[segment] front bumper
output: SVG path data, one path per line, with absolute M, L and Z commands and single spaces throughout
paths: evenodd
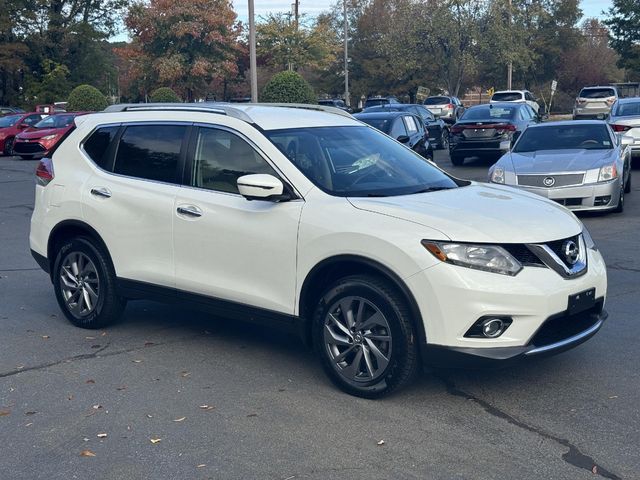
M 41 157 L 47 155 L 48 149 L 38 141 L 33 141 L 27 142 L 16 139 L 13 148 L 14 154 L 19 155 L 30 155 L 36 157 Z
M 458 138 L 450 138 L 450 153 L 453 154 L 469 156 L 496 155 L 501 155 L 507 152 L 499 147 L 502 142 L 511 140 L 507 137 L 502 137 L 497 139 L 477 140 L 462 140 Z
M 483 357 L 492 363 L 517 357 L 533 356 L 544 353 L 535 349 L 564 341 L 591 328 L 597 321 L 589 325 L 577 322 L 585 328 L 565 332 L 564 336 L 543 340 L 538 334 L 543 331 L 541 327 L 551 320 L 567 318 L 570 296 L 594 288 L 597 308 L 594 313 L 604 320 L 604 302 L 607 290 L 606 267 L 599 251 L 587 249 L 587 273 L 575 278 L 565 279 L 549 268 L 540 266 L 525 266 L 516 276 L 507 276 L 444 263 L 440 263 L 405 279 L 406 284 L 417 302 L 424 325 L 427 342 L 423 349 L 424 361 L 434 363 L 435 358 L 459 357 L 461 352 L 484 363 Z M 478 319 L 491 316 L 511 318 L 512 322 L 502 335 L 496 338 L 483 338 L 465 337 L 466 333 Z M 594 330 L 565 344 L 552 346 L 547 353 L 553 353 L 576 345 L 598 330 L 600 323 Z
M 544 188 L 515 185 L 509 185 L 547 198 L 563 205 L 570 210 L 579 211 L 589 211 L 608 210 L 617 207 L 621 185 L 619 178 L 608 182 L 576 186 L 553 188 Z M 609 196 L 609 202 L 604 202 L 605 198 Z

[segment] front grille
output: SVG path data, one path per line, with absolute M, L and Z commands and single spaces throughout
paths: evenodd
M 542 325 L 532 338 L 529 344 L 537 347 L 541 347 L 559 342 L 576 335 L 588 329 L 597 323 L 599 319 L 599 315 L 603 309 L 603 301 L 601 298 L 592 309 L 572 315 L 567 315 L 566 311 L 561 314 L 551 317 Z
M 582 204 L 582 198 L 566 198 L 564 199 L 551 199 L 555 202 L 565 206 L 581 206 Z
M 566 239 L 559 240 L 545 243 L 555 254 L 558 258 L 562 260 L 565 265 L 569 268 L 573 267 L 566 262 L 564 253 L 563 252 L 563 246 L 566 241 L 570 240 L 575 241 L 576 245 L 580 245 L 579 238 L 578 234 L 577 236 L 570 237 Z
M 584 178 L 584 173 L 577 174 L 568 174 L 546 175 L 517 175 L 518 185 L 546 188 L 551 188 L 578 185 L 582 185 Z
M 506 250 L 524 266 L 545 266 L 543 262 L 530 250 L 524 245 L 520 244 L 506 244 L 501 246 Z
M 45 149 L 42 145 L 38 143 L 34 143 L 16 142 L 14 145 L 14 152 L 20 154 L 33 154 L 40 153 L 45 151 Z

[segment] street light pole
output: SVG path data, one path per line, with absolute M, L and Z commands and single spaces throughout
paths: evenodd
M 344 31 L 344 61 L 345 83 L 345 98 L 344 100 L 346 105 L 350 106 L 349 82 L 348 61 L 348 29 L 347 6 L 347 0 L 343 0 Z
M 254 18 L 254 0 L 248 0 L 249 30 L 249 39 L 250 61 L 250 72 L 251 94 L 251 100 L 254 104 L 258 101 L 257 82 L 257 72 L 256 49 L 255 23 Z

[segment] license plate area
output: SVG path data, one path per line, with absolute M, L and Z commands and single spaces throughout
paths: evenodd
M 596 302 L 595 301 L 595 288 L 591 288 L 568 297 L 568 305 L 567 309 L 568 315 L 571 315 L 579 313 L 594 307 Z

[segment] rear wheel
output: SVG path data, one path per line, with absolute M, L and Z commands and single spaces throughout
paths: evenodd
M 119 319 L 126 304 L 126 300 L 119 296 L 117 292 L 115 272 L 107 255 L 87 237 L 77 237 L 63 241 L 59 246 L 54 264 L 52 278 L 57 301 L 61 309 L 70 322 L 79 327 L 92 329 L 101 328 L 113 323 Z
M 4 147 L 4 152 L 3 150 L 4 155 L 8 156 L 12 156 L 13 154 L 13 149 L 14 139 L 15 138 L 11 137 L 5 140 Z
M 449 146 L 449 134 L 447 128 L 443 129 L 442 130 L 441 136 L 439 144 L 439 149 L 444 150 L 448 150 Z
M 418 352 L 408 306 L 402 297 L 384 280 L 375 276 L 355 275 L 338 281 L 326 291 L 316 306 L 313 319 L 313 340 L 315 348 L 319 355 L 325 372 L 338 387 L 350 394 L 366 398 L 378 398 L 406 385 L 418 370 Z
M 455 166 L 459 166 L 463 165 L 465 159 L 464 156 L 458 154 L 450 153 L 450 155 L 451 163 Z

